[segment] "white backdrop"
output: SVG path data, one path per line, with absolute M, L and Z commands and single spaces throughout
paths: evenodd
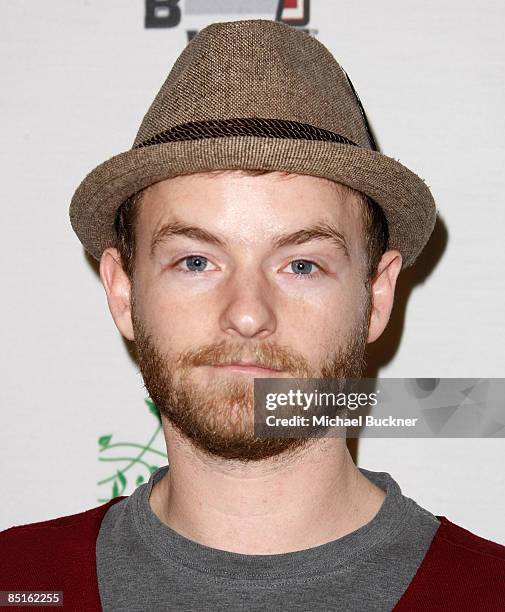
M 115 470 L 130 465 L 123 480 L 116 478 L 118 492 L 129 494 L 154 465 L 162 465 L 165 448 L 155 417 L 148 412 L 142 380 L 111 317 L 96 268 L 85 254 L 70 225 L 67 205 L 82 176 L 103 160 L 130 147 L 142 117 L 188 39 L 187 31 L 197 31 L 211 22 L 245 18 L 275 18 L 276 1 L 222 2 L 179 1 L 180 21 L 175 27 L 145 28 L 145 0 L 57 0 L 42 2 L 4 0 L 0 10 L 1 116 L 3 143 L 1 155 L 2 347 L 1 355 L 0 528 L 82 511 L 111 496 Z M 502 42 L 505 4 L 490 0 L 426 0 L 414 3 L 397 0 L 311 0 L 308 30 L 329 48 L 351 77 L 384 153 L 397 158 L 428 181 L 442 217 L 417 269 L 403 274 L 391 326 L 371 351 L 383 377 L 502 377 L 505 353 L 505 260 L 503 244 L 505 221 L 503 162 L 505 55 Z M 359 441 L 357 459 L 360 467 L 391 472 L 406 494 L 426 508 L 488 538 L 505 544 L 504 499 L 504 438 L 487 439 L 366 439 Z M 246 5 L 251 13 L 231 13 Z M 212 6 L 215 13 L 198 12 Z

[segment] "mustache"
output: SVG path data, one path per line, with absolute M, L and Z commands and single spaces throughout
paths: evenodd
M 250 346 L 244 345 L 231 345 L 225 341 L 221 342 L 204 345 L 195 350 L 189 349 L 180 354 L 177 360 L 177 367 L 184 369 L 191 367 L 207 365 L 227 365 L 234 362 L 245 360 L 253 361 L 261 367 L 280 370 L 308 375 L 311 369 L 306 359 L 301 355 L 294 353 L 291 348 L 267 342 L 259 345 Z

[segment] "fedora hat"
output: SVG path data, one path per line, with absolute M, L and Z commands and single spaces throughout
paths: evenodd
M 183 173 L 227 169 L 254 169 L 277 170 L 328 178 L 344 184 L 369 196 L 382 208 L 388 223 L 390 248 L 399 249 L 405 268 L 413 263 L 429 239 L 436 221 L 436 206 L 429 188 L 421 178 L 398 161 L 378 151 L 368 125 L 366 114 L 347 74 L 325 46 L 309 34 L 283 23 L 261 19 L 211 23 L 193 37 L 180 54 L 143 119 L 131 149 L 113 156 L 93 169 L 82 181 L 73 195 L 69 209 L 71 225 L 86 250 L 98 261 L 106 248 L 115 244 L 114 220 L 118 208 L 128 197 L 154 183 Z

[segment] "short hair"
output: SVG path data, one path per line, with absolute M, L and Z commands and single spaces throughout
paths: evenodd
M 383 254 L 387 248 L 389 237 L 387 220 L 381 207 L 370 197 L 348 186 L 333 180 L 325 179 L 335 184 L 345 198 L 352 196 L 356 198 L 361 209 L 361 218 L 364 234 L 366 266 L 366 280 L 367 284 L 373 279 L 377 272 L 378 265 Z M 122 266 L 129 279 L 133 280 L 135 265 L 136 244 L 135 239 L 135 227 L 138 216 L 144 190 L 140 190 L 124 201 L 117 210 L 114 224 L 116 236 L 115 246 L 120 254 Z M 229 172 L 239 172 L 247 176 L 256 176 L 276 172 L 288 177 L 293 173 L 260 169 L 256 170 L 239 169 L 241 170 L 216 170 L 205 172 L 205 174 L 216 176 Z M 192 172 L 178 174 L 177 176 L 193 174 Z

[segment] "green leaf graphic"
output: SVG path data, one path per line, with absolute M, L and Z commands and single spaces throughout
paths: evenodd
M 105 436 L 101 436 L 98 440 L 98 444 L 103 448 L 107 447 L 112 437 L 112 435 L 103 435 Z
M 161 417 L 158 409 L 154 403 L 150 398 L 145 398 L 145 403 L 146 403 L 148 407 L 150 412 L 157 418 L 160 424 L 161 424 Z
M 126 478 L 123 473 L 119 470 L 118 469 L 117 473 L 119 480 L 123 488 L 126 487 Z
M 149 459 L 153 454 L 164 463 L 168 456 L 152 446 L 155 440 L 162 431 L 161 415 L 154 402 L 148 396 L 144 401 L 152 415 L 156 417 L 156 425 L 152 434 L 146 442 L 122 441 L 114 434 L 115 442 L 111 442 L 113 434 L 98 437 L 99 448 L 98 450 L 99 456 L 97 461 L 115 463 L 116 471 L 112 469 L 109 475 L 97 482 L 98 485 L 110 486 L 112 484 L 110 497 L 101 497 L 97 499 L 101 503 L 109 501 L 115 497 L 124 496 L 127 482 L 126 472 L 131 469 L 143 469 L 151 475 L 159 469 L 159 465 L 151 465 Z M 148 477 L 144 474 L 136 476 L 136 486 L 142 485 Z M 119 462 L 121 469 L 116 469 Z

